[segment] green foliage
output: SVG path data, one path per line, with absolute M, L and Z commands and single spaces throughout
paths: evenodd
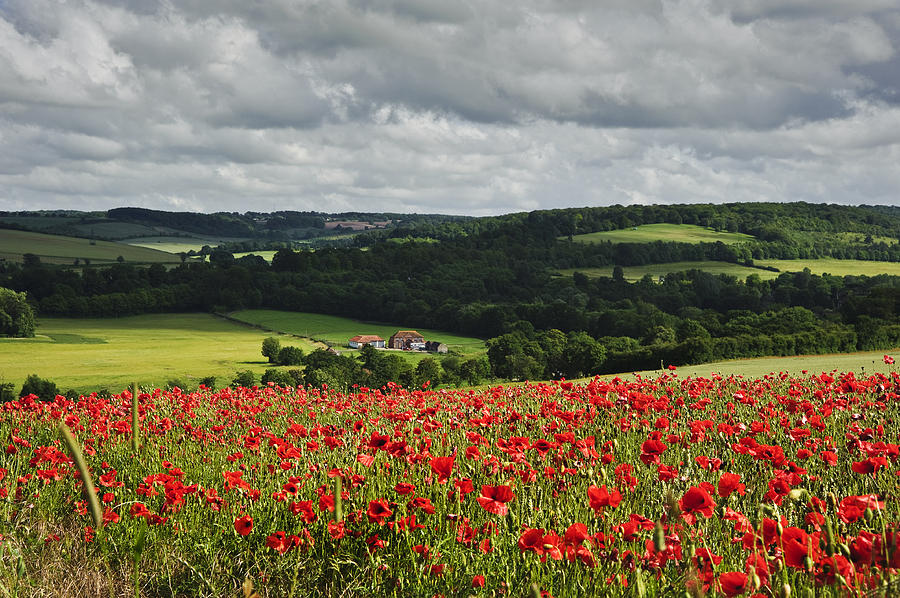
M 303 364 L 303 351 L 299 347 L 291 346 L 284 346 L 278 352 L 276 361 L 278 365 L 287 366 Z
M 205 376 L 199 380 L 198 384 L 203 386 L 208 389 L 213 390 L 216 388 L 216 382 L 217 380 L 216 376 Z
M 33 311 L 27 300 L 25 293 L 18 293 L 12 290 L 0 287 L 0 336 L 24 338 L 34 336 L 35 324 L 35 319 Z
M 18 396 L 23 397 L 29 395 L 35 395 L 44 401 L 52 401 L 59 392 L 57 385 L 53 382 L 49 380 L 41 378 L 35 374 L 32 374 L 27 377 Z
M 232 381 L 232 386 L 252 387 L 255 383 L 256 377 L 252 370 L 246 370 L 242 371 L 237 371 Z
M 276 369 L 267 369 L 261 377 L 261 383 L 264 384 L 271 382 L 278 386 L 284 387 L 295 386 L 297 382 L 294 376 L 291 372 L 298 372 L 298 370 L 287 371 Z
M 0 404 L 15 400 L 15 384 L 11 382 L 0 382 Z
M 267 337 L 262 342 L 261 354 L 267 358 L 270 363 L 276 363 L 278 359 L 278 355 L 281 348 L 281 344 L 278 338 L 272 337 Z

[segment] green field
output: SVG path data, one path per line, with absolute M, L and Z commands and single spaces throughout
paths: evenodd
M 800 260 L 755 260 L 756 264 L 762 266 L 773 266 L 782 271 L 800 271 L 808 267 L 812 273 L 820 275 L 826 273 L 837 276 L 859 275 L 874 276 L 881 274 L 900 275 L 900 263 L 894 262 L 851 260 L 841 260 L 828 258 Z
M 754 273 L 764 280 L 775 279 L 783 272 L 798 272 L 808 267 L 813 274 L 821 275 L 825 273 L 837 276 L 858 275 L 873 276 L 884 274 L 900 276 L 900 263 L 894 262 L 851 260 L 840 260 L 828 258 L 802 260 L 755 260 L 755 265 L 778 268 L 779 272 L 744 266 L 727 262 L 711 261 L 690 261 L 622 267 L 625 279 L 632 282 L 639 280 L 649 273 L 655 282 L 660 277 L 670 273 L 696 269 L 715 274 L 727 274 L 742 280 Z M 561 276 L 570 276 L 577 271 L 591 277 L 612 277 L 613 266 L 595 268 L 575 268 L 558 270 Z
M 165 252 L 113 242 L 101 241 L 91 241 L 85 238 L 71 237 L 16 230 L 0 230 L 0 258 L 20 262 L 24 253 L 31 253 L 39 256 L 42 262 L 57 264 L 72 264 L 76 258 L 82 261 L 88 259 L 95 263 L 115 263 L 121 255 L 126 262 L 157 263 L 172 263 L 180 261 L 177 257 Z
M 655 282 L 660 277 L 670 273 L 696 269 L 708 272 L 712 274 L 727 274 L 742 280 L 753 273 L 764 279 L 772 279 L 777 277 L 780 273 L 740 265 L 727 262 L 709 261 L 686 261 L 661 264 L 654 264 L 639 266 L 630 266 L 622 267 L 625 279 L 632 282 L 639 280 L 649 273 Z M 575 272 L 580 272 L 590 277 L 612 277 L 613 266 L 608 267 L 563 269 L 558 271 L 561 275 L 570 276 Z
M 632 228 L 575 235 L 572 239 L 577 242 L 592 243 L 607 241 L 614 243 L 646 243 L 656 241 L 670 241 L 687 243 L 714 242 L 720 241 L 727 244 L 732 244 L 752 240 L 752 236 L 740 233 L 720 232 L 713 229 L 694 225 L 661 223 L 637 226 Z
M 882 357 L 886 354 L 900 360 L 900 348 L 889 351 L 860 352 L 845 354 L 811 355 L 780 357 L 767 357 L 724 361 L 676 368 L 679 376 L 708 377 L 712 374 L 743 376 L 748 379 L 761 378 L 768 374 L 776 374 L 783 372 L 794 375 L 802 375 L 804 370 L 811 374 L 818 374 L 832 371 L 866 373 L 880 372 L 886 374 L 898 367 L 884 364 Z M 657 374 L 660 370 L 641 372 L 644 376 Z
M 228 315 L 241 321 L 264 327 L 268 329 L 310 338 L 327 343 L 338 348 L 343 353 L 354 353 L 346 348 L 349 338 L 361 334 L 372 334 L 379 335 L 387 341 L 389 337 L 399 330 L 407 330 L 412 328 L 393 325 L 366 323 L 346 318 L 318 314 L 265 310 L 243 310 Z M 465 356 L 480 354 L 484 352 L 484 341 L 474 338 L 460 336 L 440 331 L 417 328 L 426 340 L 434 340 L 447 344 L 449 349 Z M 421 357 L 429 354 L 417 352 L 402 352 L 404 356 Z
M 200 251 L 204 245 L 208 245 L 212 247 L 216 246 L 219 242 L 196 238 L 173 236 L 161 236 L 159 237 L 142 237 L 129 239 L 122 242 L 131 246 L 140 247 L 176 254 L 181 252 L 196 251 Z
M 33 374 L 55 381 L 61 391 L 72 388 L 82 393 L 104 387 L 117 393 L 132 381 L 148 386 L 164 386 L 168 380 L 181 379 L 194 386 L 201 377 L 216 375 L 218 385 L 229 384 L 237 370 L 253 370 L 258 376 L 270 366 L 260 352 L 262 340 L 272 334 L 206 314 L 158 314 L 112 319 L 83 319 L 41 318 L 38 323 L 37 337 L 33 339 L 0 339 L 0 380 L 17 384 L 16 392 L 28 375 Z M 294 345 L 309 351 L 315 348 L 313 344 L 297 338 L 281 338 L 282 345 Z

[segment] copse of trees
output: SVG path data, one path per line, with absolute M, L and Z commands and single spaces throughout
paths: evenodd
M 35 329 L 35 318 L 33 310 L 24 292 L 16 292 L 10 289 L 0 287 L 0 336 L 22 338 L 33 337 Z

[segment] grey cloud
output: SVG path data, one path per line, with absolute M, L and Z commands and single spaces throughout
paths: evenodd
M 177 2 L 122 0 L 7 0 L 0 4 L 0 189 L 0 209 L 52 207 L 101 208 L 125 205 L 202 210 L 266 208 L 412 211 L 482 214 L 571 205 L 699 201 L 800 200 L 851 203 L 897 203 L 900 120 L 897 43 L 900 38 L 900 7 L 888 0 L 739 0 L 729 3 L 681 0 L 529 0 L 501 3 L 394 0 L 185 0 Z

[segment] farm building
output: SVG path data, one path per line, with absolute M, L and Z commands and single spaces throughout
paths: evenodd
M 419 333 L 415 331 L 404 331 L 400 330 L 389 338 L 388 348 L 408 350 L 424 350 L 425 346 L 425 341 L 423 336 Z
M 425 346 L 425 350 L 429 352 L 442 353 L 448 353 L 448 346 L 445 344 L 438 341 L 426 341 Z
M 349 347 L 356 349 L 366 345 L 370 345 L 376 348 L 385 348 L 385 343 L 384 339 L 376 335 L 357 335 L 348 340 Z

